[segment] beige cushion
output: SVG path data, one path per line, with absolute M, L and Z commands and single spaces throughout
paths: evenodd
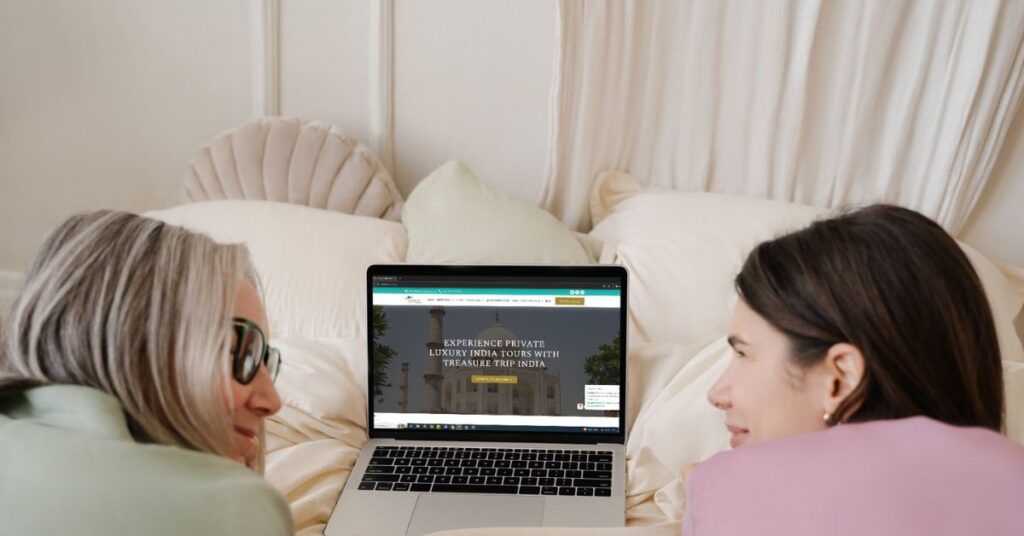
M 409 196 L 401 218 L 408 231 L 409 243 L 407 262 L 430 264 L 499 264 L 503 263 L 570 264 L 584 264 L 592 262 L 587 250 L 569 229 L 550 214 L 536 207 L 512 200 L 483 184 L 461 163 L 453 161 L 441 166 L 424 179 Z M 587 247 L 599 247 L 590 242 Z
M 219 241 L 246 243 L 263 284 L 271 332 L 273 337 L 365 337 L 366 321 L 365 271 L 368 265 L 376 263 L 399 263 L 404 259 L 406 246 L 405 231 L 401 224 L 375 218 L 355 216 L 288 204 L 253 201 L 221 201 L 184 205 L 161 211 L 152 212 L 147 215 L 205 233 Z
M 345 213 L 375 217 L 398 221 L 401 213 L 402 197 L 394 182 L 375 154 L 366 146 L 334 126 L 321 122 L 303 122 L 294 118 L 263 117 L 254 119 L 221 134 L 197 152 L 185 174 L 183 187 L 185 199 L 189 201 L 241 199 L 278 201 Z
M 604 174 L 590 203 L 605 207 L 596 213 L 604 216 L 591 233 L 606 244 L 601 261 L 624 264 L 630 272 L 629 323 L 633 342 L 647 341 L 693 343 L 710 340 L 727 332 L 732 308 L 737 298 L 732 283 L 749 251 L 760 242 L 802 227 L 830 213 L 824 209 L 761 199 L 709 193 L 691 193 L 659 188 L 644 188 L 633 178 L 619 172 Z M 993 263 L 969 246 L 961 244 L 981 279 L 991 306 L 1004 359 L 1024 363 L 1024 349 L 1016 335 L 1013 323 L 1024 302 L 1020 289 L 1011 284 Z
M 337 339 L 311 339 L 293 338 L 275 339 L 271 341 L 282 353 L 283 365 L 275 385 L 284 405 L 280 412 L 269 419 L 266 428 L 267 454 L 265 475 L 268 481 L 284 495 L 290 505 L 296 530 L 308 530 L 318 535 L 331 512 L 366 439 L 366 342 L 364 337 Z
M 747 253 L 759 242 L 804 225 L 824 212 L 811 207 L 707 193 L 688 193 L 651 188 L 622 199 L 590 233 L 606 244 L 600 261 L 625 265 L 629 271 L 629 322 L 634 342 L 646 341 L 690 343 L 698 343 L 726 334 L 736 297 L 732 283 Z

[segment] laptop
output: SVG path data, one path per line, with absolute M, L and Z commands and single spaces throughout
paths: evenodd
M 368 340 L 368 439 L 323 533 L 328 536 L 357 535 L 418 535 L 446 529 L 485 527 L 611 527 L 624 526 L 627 272 L 618 266 L 478 266 L 376 265 L 367 268 Z

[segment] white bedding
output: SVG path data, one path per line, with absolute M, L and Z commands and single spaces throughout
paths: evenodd
M 629 357 L 629 395 L 627 414 L 630 431 L 627 443 L 627 524 L 639 534 L 679 533 L 683 492 L 682 476 L 692 464 L 728 447 L 722 412 L 712 409 L 705 399 L 708 389 L 724 368 L 731 352 L 723 337 L 705 346 L 670 343 L 643 343 L 632 348 Z M 289 366 L 283 369 L 277 382 L 286 406 L 267 424 L 268 452 L 267 476 L 291 504 L 297 530 L 302 534 L 320 534 L 366 438 L 365 427 L 365 364 L 357 348 L 363 341 L 347 340 L 277 340 L 283 354 L 289 357 Z M 1024 364 L 1006 361 L 1009 408 L 1010 437 L 1024 443 Z M 512 530 L 514 534 L 594 534 L 606 531 L 571 532 L 563 529 Z M 337 386 L 327 394 L 311 391 L 315 385 Z M 334 411 L 324 413 L 317 403 L 328 398 Z M 456 534 L 494 533 L 488 531 L 449 531 L 444 534 Z
M 732 298 L 731 279 L 750 246 L 788 224 L 804 220 L 813 209 L 750 205 L 769 202 L 725 197 L 709 200 L 706 194 L 639 192 L 620 187 L 613 196 L 600 199 L 605 217 L 593 234 L 605 242 L 602 261 L 625 264 L 631 269 L 630 344 L 628 363 L 627 521 L 629 529 L 598 531 L 587 529 L 507 530 L 507 534 L 678 534 L 682 500 L 682 475 L 691 464 L 727 447 L 722 415 L 705 401 L 706 391 L 725 365 L 730 352 L 722 337 Z M 389 222 L 272 203 L 226 202 L 182 206 L 155 215 L 211 234 L 219 239 L 247 242 L 265 282 L 272 335 L 285 360 L 277 385 L 285 407 L 267 423 L 267 477 L 288 499 L 300 534 L 320 534 L 365 439 L 365 291 L 361 274 L 369 263 L 403 261 L 406 245 L 403 226 Z M 1024 301 L 1024 293 L 1009 283 L 983 256 L 969 252 L 982 278 L 995 313 L 1007 379 L 1009 436 L 1024 443 L 1024 350 L 1012 330 L 1012 321 Z M 502 530 L 448 531 L 447 535 L 503 534 Z
M 296 528 L 304 534 L 320 534 L 365 439 L 365 363 L 359 348 L 364 342 L 352 339 L 280 339 L 273 341 L 289 359 L 277 382 L 285 407 L 269 421 L 267 429 L 267 476 L 292 505 Z M 674 344 L 645 344 L 632 348 L 628 370 L 630 387 L 626 418 L 631 428 L 627 449 L 627 521 L 628 525 L 664 529 L 678 533 L 682 490 L 680 476 L 689 464 L 723 449 L 728 442 L 721 415 L 706 404 L 704 395 L 725 364 L 730 351 L 723 340 L 717 340 L 699 352 L 700 347 Z

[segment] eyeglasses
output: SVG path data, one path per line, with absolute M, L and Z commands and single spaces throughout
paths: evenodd
M 268 345 L 265 335 L 258 325 L 247 319 L 237 317 L 232 319 L 233 339 L 231 350 L 233 359 L 232 372 L 234 379 L 243 386 L 251 383 L 257 374 L 261 363 L 265 365 L 272 381 L 276 380 L 282 361 L 278 350 Z

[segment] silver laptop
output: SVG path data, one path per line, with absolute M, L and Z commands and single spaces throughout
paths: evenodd
M 367 270 L 368 335 L 368 441 L 356 463 L 325 530 L 325 535 L 418 535 L 452 528 L 535 526 L 607 527 L 624 526 L 627 272 L 619 266 L 458 266 L 374 265 Z

